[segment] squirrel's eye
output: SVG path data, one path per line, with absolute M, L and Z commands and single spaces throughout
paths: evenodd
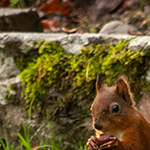
M 112 108 L 112 113 L 117 113 L 119 110 L 119 106 L 118 105 L 114 105 Z

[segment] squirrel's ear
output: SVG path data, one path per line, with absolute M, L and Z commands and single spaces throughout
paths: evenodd
M 102 84 L 100 80 L 99 74 L 97 74 L 96 87 L 96 92 L 99 93 L 100 88 L 101 90 Z
M 124 76 L 120 76 L 117 80 L 115 87 L 115 91 L 124 101 L 128 103 L 132 106 L 136 105 L 135 104 L 134 99 L 133 101 L 133 96 L 130 90 L 129 83 L 128 85 L 127 78 Z

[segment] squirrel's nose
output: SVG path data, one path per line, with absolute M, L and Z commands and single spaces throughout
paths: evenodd
M 102 126 L 100 126 L 99 121 L 99 119 L 95 118 L 95 120 L 94 127 L 99 130 L 103 129 L 102 128 Z

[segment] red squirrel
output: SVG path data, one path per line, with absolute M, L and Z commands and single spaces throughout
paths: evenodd
M 89 150 L 150 150 L 150 124 L 148 121 L 142 114 L 135 106 L 135 103 L 133 98 L 133 94 L 131 93 L 129 85 L 125 76 L 120 76 L 117 80 L 115 85 L 110 87 L 101 84 L 99 78 L 97 79 L 96 84 L 96 93 L 97 93 L 93 103 L 91 106 L 91 110 L 93 122 L 93 128 L 94 128 L 96 132 L 96 136 L 90 136 L 92 137 L 88 140 L 87 145 Z

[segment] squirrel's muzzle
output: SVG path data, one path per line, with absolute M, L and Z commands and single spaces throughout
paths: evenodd
M 99 119 L 95 118 L 95 120 L 94 125 L 95 129 L 100 130 L 102 129 L 102 127 L 99 122 Z

